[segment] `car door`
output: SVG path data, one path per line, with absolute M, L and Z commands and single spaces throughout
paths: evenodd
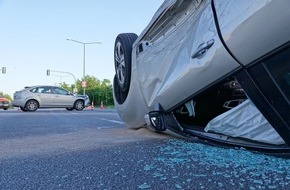
M 281 0 L 277 1 L 273 0 L 258 0 L 260 1 L 246 0 L 239 1 L 233 0 L 214 0 L 214 3 L 220 30 L 223 40 L 233 55 L 242 64 L 246 66 L 252 63 L 257 59 L 290 41 L 290 13 L 289 9 L 290 5 L 290 0 Z
M 54 95 L 53 103 L 54 107 L 73 107 L 74 102 L 75 100 L 74 96 L 66 90 L 58 87 L 53 87 L 53 91 Z
M 39 102 L 39 106 L 42 107 L 49 107 L 53 105 L 53 101 L 54 95 L 51 93 L 52 91 L 51 87 L 45 86 L 40 86 L 42 87 L 37 87 L 37 89 L 33 92 L 36 93 L 37 98 Z
M 185 1 L 177 0 L 174 4 L 163 13 L 160 18 L 155 21 L 142 38 L 136 45 L 136 67 L 141 90 L 145 101 L 151 110 L 157 102 L 166 110 L 211 86 L 219 80 L 240 68 L 240 65 L 232 58 L 224 47 L 221 41 L 217 30 L 210 0 L 198 1 Z

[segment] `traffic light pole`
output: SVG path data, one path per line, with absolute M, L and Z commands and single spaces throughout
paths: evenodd
M 63 71 L 59 71 L 47 69 L 47 76 L 51 76 L 50 75 L 51 72 L 62 73 L 71 75 L 74 79 L 75 83 L 74 92 L 77 92 L 76 83 L 76 79 L 74 75 L 72 73 Z

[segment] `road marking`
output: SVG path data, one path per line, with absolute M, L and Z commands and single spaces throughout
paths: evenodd
M 119 124 L 123 124 L 125 123 L 120 121 L 114 120 L 106 119 L 98 117 L 95 117 L 101 120 L 110 122 Z

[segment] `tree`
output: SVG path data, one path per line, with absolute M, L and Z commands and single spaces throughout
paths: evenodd
M 83 90 L 82 83 L 83 80 L 87 82 L 86 83 L 85 93 L 89 96 L 91 103 L 94 102 L 94 105 L 100 105 L 102 101 L 104 106 L 110 106 L 114 105 L 113 96 L 113 92 L 112 85 L 109 79 L 105 79 L 101 81 L 95 77 L 87 75 L 82 81 L 81 80 L 77 80 L 77 84 L 78 93 L 81 94 Z M 73 91 L 74 87 L 74 85 L 69 85 L 65 83 L 61 83 L 60 86 L 70 91 Z
M 69 91 L 74 92 L 72 91 L 74 86 L 72 85 L 66 84 L 68 83 L 62 82 L 64 83 L 59 83 L 60 87 L 61 87 Z
M 101 102 L 102 100 L 105 105 L 113 105 L 113 94 L 112 85 L 110 81 L 111 80 L 105 79 L 102 81 L 100 92 L 101 90 Z

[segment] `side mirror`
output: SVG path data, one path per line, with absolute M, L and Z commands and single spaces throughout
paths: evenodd
M 162 106 L 159 103 L 154 106 L 154 110 L 149 112 L 149 113 L 145 115 L 145 120 L 149 129 L 153 129 L 155 131 L 165 131 L 167 127 L 166 128 L 166 123 L 164 114 Z
M 149 112 L 149 117 L 151 125 L 158 131 L 165 131 L 166 129 L 165 121 L 164 116 L 161 112 L 157 111 L 151 111 L 153 112 Z

